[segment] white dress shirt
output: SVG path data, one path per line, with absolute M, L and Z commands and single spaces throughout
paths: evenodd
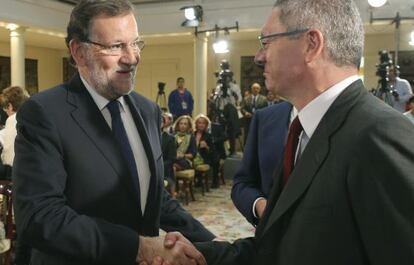
M 139 179 L 140 189 L 140 193 L 141 209 L 143 214 L 144 214 L 148 193 L 150 181 L 151 174 L 149 166 L 148 158 L 143 145 L 142 140 L 137 129 L 130 110 L 128 105 L 125 101 L 123 97 L 117 99 L 120 103 L 120 113 L 121 117 L 134 157 Z M 81 75 L 81 79 L 83 83 L 101 112 L 107 123 L 112 130 L 112 122 L 111 115 L 107 107 L 109 100 L 105 98 L 96 92 L 96 90 L 92 88 Z
M 325 91 L 306 105 L 298 114 L 303 130 L 300 136 L 300 140 L 296 154 L 296 160 L 300 154 L 302 154 L 306 146 L 320 122 L 323 117 L 329 108 L 335 100 L 348 86 L 360 78 L 356 75 L 353 75 L 339 82 Z

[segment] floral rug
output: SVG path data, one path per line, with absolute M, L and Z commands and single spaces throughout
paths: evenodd
M 196 201 L 191 201 L 188 206 L 183 203 L 184 207 L 197 219 L 221 240 L 233 241 L 239 238 L 249 237 L 254 235 L 254 228 L 238 211 L 230 198 L 231 186 L 228 179 L 226 185 L 221 185 L 219 189 L 210 189 L 210 192 L 206 192 L 204 197 L 199 189 L 195 189 L 194 193 Z

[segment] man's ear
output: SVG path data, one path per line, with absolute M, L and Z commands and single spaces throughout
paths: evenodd
M 307 45 L 306 54 L 306 61 L 307 63 L 311 63 L 321 57 L 323 51 L 324 45 L 324 37 L 322 33 L 318 30 L 314 29 L 310 29 L 309 31 L 304 34 L 306 34 L 305 39 Z
M 71 55 L 77 66 L 84 66 L 86 62 L 85 53 L 85 52 L 80 41 L 73 39 L 69 42 L 69 47 Z

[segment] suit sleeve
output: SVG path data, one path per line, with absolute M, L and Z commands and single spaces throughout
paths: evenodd
M 65 158 L 60 141 L 58 130 L 50 118 L 50 111 L 45 110 L 42 106 L 32 99 L 25 103 L 20 109 L 17 115 L 17 129 L 18 133 L 15 144 L 16 153 L 13 173 L 15 218 L 19 239 L 33 247 L 50 254 L 54 254 L 99 264 L 134 264 L 137 253 L 139 242 L 138 233 L 124 226 L 113 224 L 101 219 L 95 218 L 77 213 L 68 205 L 65 193 L 65 187 L 68 181 L 68 177 L 65 168 Z
M 257 220 L 253 215 L 253 202 L 259 197 L 265 197 L 260 187 L 260 182 L 261 176 L 259 167 L 258 156 L 257 135 L 259 126 L 258 115 L 254 115 L 250 127 L 245 147 L 243 158 L 233 180 L 233 185 L 231 195 L 233 202 L 237 208 L 248 221 L 253 225 L 257 224 Z
M 360 232 L 360 236 L 367 254 L 368 263 L 374 265 L 399 264 L 411 264 L 414 260 L 414 145 L 413 137 L 414 127 L 407 121 L 400 119 L 396 124 L 394 116 L 393 120 L 385 119 L 376 123 L 374 127 L 364 131 L 354 153 L 348 176 L 348 185 L 351 202 L 357 226 Z
M 256 252 L 255 239 L 253 238 L 246 238 L 244 239 L 240 239 L 231 244 L 228 242 L 222 242 L 216 241 L 210 242 L 194 243 L 195 247 L 202 253 L 206 260 L 208 265 L 248 265 L 255 264 L 256 256 L 257 250 Z
M 206 228 L 196 219 L 187 211 L 182 207 L 178 201 L 172 198 L 168 192 L 164 190 L 163 194 L 163 198 L 161 210 L 160 223 L 160 228 L 167 232 L 177 231 L 181 233 L 188 239 L 192 242 L 201 242 L 210 241 L 214 239 L 215 235 Z

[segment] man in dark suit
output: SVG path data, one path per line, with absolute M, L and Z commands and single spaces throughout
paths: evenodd
M 202 243 L 196 246 L 205 256 L 209 264 L 302 265 L 334 264 L 339 265 L 386 265 L 390 264 L 411 265 L 414 260 L 414 143 L 414 128 L 407 119 L 369 93 L 357 75 L 363 49 L 364 36 L 362 23 L 356 4 L 351 0 L 278 0 L 263 28 L 260 40 L 261 48 L 256 55 L 256 62 L 263 65 L 267 88 L 291 102 L 298 109 L 298 118 L 293 120 L 289 132 L 283 160 L 283 169 L 276 175 L 264 216 L 257 227 L 255 237 L 237 241 L 233 244 L 222 242 Z
M 231 196 L 235 205 L 247 220 L 254 225 L 257 225 L 260 218 L 262 217 L 273 182 L 273 174 L 276 168 L 279 168 L 283 158 L 283 152 L 287 133 L 293 110 L 292 106 L 289 102 L 285 102 L 274 105 L 258 110 L 253 117 L 244 151 L 243 159 L 234 177 Z
M 244 136 L 244 142 L 246 142 L 250 124 L 253 114 L 259 109 L 263 108 L 267 106 L 267 102 L 266 97 L 261 94 L 260 95 L 261 88 L 260 84 L 256 83 L 253 83 L 250 88 L 251 94 L 243 99 L 241 103 L 241 113 L 243 114 L 245 135 Z
M 15 217 L 19 239 L 33 247 L 30 264 L 132 264 L 153 259 L 155 253 L 172 263 L 193 264 L 194 260 L 205 265 L 202 255 L 184 239 L 174 248 L 167 250 L 162 245 L 163 240 L 158 237 L 160 223 L 160 210 L 162 202 L 166 198 L 163 186 L 163 168 L 160 138 L 161 113 L 156 105 L 133 91 L 136 68 L 144 45 L 139 35 L 131 3 L 122 0 L 92 1 L 79 1 L 72 12 L 68 28 L 67 44 L 79 73 L 69 82 L 35 95 L 23 105 L 17 115 L 17 135 L 13 176 Z

